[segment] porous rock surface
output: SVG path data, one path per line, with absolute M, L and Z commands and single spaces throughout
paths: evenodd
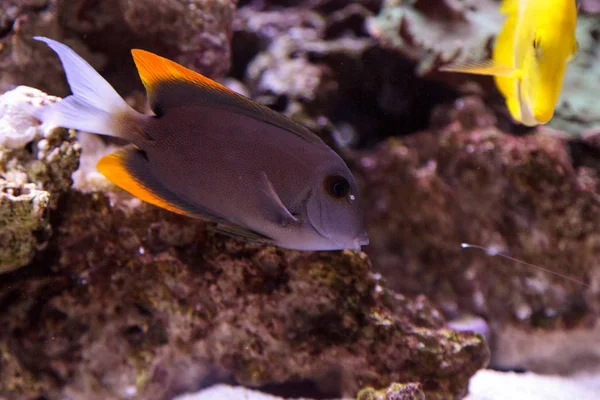
M 370 387 L 362 390 L 357 396 L 357 400 L 425 400 L 426 398 L 425 394 L 421 389 L 419 384 L 412 383 L 404 384 L 393 383 L 387 388 L 380 390 L 376 390 Z
M 384 46 L 400 52 L 417 63 L 417 69 L 419 76 L 430 75 L 442 64 L 450 62 L 463 62 L 481 58 L 489 57 L 490 45 L 501 28 L 503 19 L 498 10 L 499 3 L 494 0 L 444 0 L 440 1 L 422 0 L 407 1 L 385 0 L 378 15 L 368 20 L 368 31 Z
M 36 120 L 29 115 L 24 107 L 31 107 L 58 100 L 35 89 L 24 87 L 19 87 L 0 96 L 0 274 L 14 270 L 26 265 L 34 259 L 37 251 L 45 247 L 51 233 L 50 216 L 62 193 L 71 187 L 71 175 L 78 167 L 80 148 L 74 137 L 74 133 L 63 129 L 39 126 Z
M 432 105 L 449 95 L 448 91 L 438 85 L 415 77 L 412 62 L 396 52 L 380 45 L 367 29 L 367 21 L 375 16 L 380 9 L 381 0 L 322 0 L 318 1 L 282 2 L 266 2 L 250 1 L 238 10 L 234 22 L 232 74 L 247 84 L 251 97 L 293 118 L 311 129 L 337 148 L 348 146 L 372 146 L 383 137 L 407 133 L 425 125 Z
M 26 84 L 60 96 L 66 95 L 68 90 L 60 62 L 44 44 L 35 41 L 31 38 L 36 35 L 46 36 L 65 43 L 86 59 L 96 68 L 103 68 L 109 81 L 119 89 L 128 91 L 141 88 L 129 53 L 131 48 L 143 48 L 170 58 L 188 67 L 213 77 L 224 74 L 229 67 L 230 55 L 231 25 L 238 0 L 109 0 L 99 2 L 83 0 L 0 0 L 0 66 L 2 73 L 0 80 L 0 92 L 12 89 L 15 85 Z
M 540 128 L 539 135 L 516 137 L 499 127 L 502 111 L 493 115 L 477 98 L 461 98 L 452 106 L 435 110 L 428 130 L 412 136 L 387 140 L 374 151 L 344 154 L 361 184 L 371 245 L 365 249 L 384 278 L 379 283 L 371 277 L 369 260 L 354 253 L 306 254 L 245 245 L 207 234 L 202 224 L 152 208 L 117 192 L 93 170 L 96 158 L 114 148 L 94 135 L 85 168 L 75 177 L 86 192 L 55 196 L 70 185 L 70 179 L 32 179 L 27 171 L 16 191 L 13 178 L 4 178 L 2 211 L 15 215 L 15 198 L 25 195 L 18 207 L 28 219 L 3 227 L 23 227 L 17 265 L 31 264 L 0 279 L 0 348 L 0 394 L 37 396 L 160 398 L 197 389 L 226 377 L 248 386 L 308 379 L 335 383 L 333 390 L 353 397 L 363 386 L 374 385 L 374 393 L 394 382 L 418 382 L 427 399 L 461 397 L 470 374 L 485 364 L 486 350 L 478 336 L 442 329 L 462 321 L 486 321 L 497 366 L 522 366 L 543 372 L 564 372 L 564 368 L 600 358 L 591 340 L 598 327 L 598 172 L 595 141 L 567 142 Z M 434 72 L 442 63 L 487 57 L 494 34 L 501 25 L 496 2 L 443 1 L 245 1 L 234 18 L 234 1 L 162 1 L 149 8 L 146 1 L 0 1 L 0 23 L 7 34 L 0 37 L 0 89 L 25 82 L 61 95 L 68 91 L 58 60 L 47 47 L 30 39 L 36 33 L 64 41 L 104 74 L 125 95 L 140 88 L 129 53 L 132 46 L 152 50 L 214 77 L 229 67 L 229 38 L 233 30 L 233 77 L 246 94 L 300 121 L 333 144 L 341 142 L 371 146 L 382 138 L 413 131 L 433 102 L 440 102 L 440 80 L 451 88 L 482 93 L 493 86 L 488 78 Z M 582 15 L 578 36 L 583 52 L 571 65 L 565 83 L 566 99 L 579 99 L 577 92 L 593 86 L 597 21 Z M 587 97 L 559 107 L 555 121 L 565 130 L 593 128 L 595 115 Z M 584 285 L 461 246 L 462 242 L 480 244 L 583 281 Z M 79 152 L 70 132 L 55 130 L 66 151 Z M 19 158 L 38 143 L 23 137 Z M 70 178 L 75 157 L 60 169 Z M 568 338 L 582 338 L 579 346 L 563 347 Z M 423 292 L 442 311 L 443 317 L 420 296 Z M 56 188 L 38 188 L 39 182 L 56 182 Z M 552 342 L 553 349 L 531 345 Z
M 63 396 L 75 399 L 126 397 L 141 399 L 165 398 L 228 377 L 243 385 L 254 386 L 300 380 L 315 381 L 328 391 L 351 397 L 365 384 L 380 388 L 393 382 L 421 382 L 423 391 L 434 399 L 459 398 L 466 394 L 468 378 L 487 363 L 488 349 L 481 337 L 471 333 L 460 333 L 444 328 L 444 320 L 423 296 L 410 299 L 385 289 L 371 276 L 369 259 L 362 253 L 346 252 L 306 253 L 238 243 L 206 232 L 203 224 L 132 200 L 110 202 L 106 195 L 71 192 L 63 201 L 48 257 L 29 267 L 29 275 L 7 275 L 0 284 L 1 364 L 0 393 L 10 399 L 43 395 L 53 398 Z
M 423 293 L 433 300 L 449 319 L 459 318 L 466 313 L 483 317 L 496 337 L 491 346 L 498 364 L 507 367 L 539 367 L 543 364 L 548 372 L 566 363 L 558 357 L 553 361 L 549 354 L 565 354 L 555 349 L 550 353 L 535 350 L 525 342 L 503 359 L 512 340 L 502 334 L 510 327 L 535 340 L 539 333 L 554 331 L 568 333 L 580 329 L 594 329 L 598 322 L 600 292 L 600 203 L 598 195 L 598 174 L 596 153 L 579 143 L 555 137 L 550 130 L 541 128 L 538 134 L 519 137 L 504 133 L 495 127 L 496 119 L 477 98 L 462 98 L 452 107 L 444 107 L 434 113 L 431 130 L 403 138 L 389 139 L 376 150 L 357 156 L 355 163 L 365 202 L 366 223 L 371 243 L 366 249 L 375 267 L 395 290 L 410 295 Z M 600 361 L 596 353 L 584 350 L 593 344 L 589 343 L 568 354 L 571 360 Z M 506 259 L 490 256 L 500 252 L 575 279 L 579 282 Z M 491 248 L 489 256 L 482 250 L 461 248 L 463 242 Z

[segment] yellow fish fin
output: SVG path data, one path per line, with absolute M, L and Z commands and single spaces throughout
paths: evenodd
M 519 71 L 514 68 L 496 62 L 490 59 L 486 60 L 456 64 L 452 64 L 441 67 L 439 70 L 445 72 L 452 72 L 473 74 L 494 76 L 517 77 L 519 76 Z
M 225 109 L 234 113 L 244 115 L 281 128 L 311 143 L 318 144 L 325 144 L 318 136 L 289 118 L 245 97 L 202 75 L 165 58 L 144 50 L 134 49 L 132 53 L 138 72 L 147 92 L 150 104 L 155 113 L 160 116 L 170 107 L 193 104 L 200 106 Z

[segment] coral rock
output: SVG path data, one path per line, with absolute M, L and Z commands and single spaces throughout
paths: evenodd
M 71 187 L 71 173 L 77 169 L 80 149 L 73 134 L 64 129 L 51 129 L 39 127 L 35 119 L 28 114 L 27 108 L 58 100 L 34 89 L 23 87 L 19 88 L 0 96 L 0 273 L 5 273 L 23 266 L 32 261 L 37 251 L 45 247 L 51 233 L 51 227 L 49 223 L 49 211 L 56 206 L 60 194 Z
M 478 335 L 445 329 L 442 317 L 422 296 L 412 300 L 386 290 L 370 273 L 370 262 L 363 253 L 345 252 L 306 253 L 240 243 L 206 232 L 203 224 L 144 204 L 133 208 L 130 201 L 109 201 L 105 196 L 70 193 L 62 204 L 61 217 L 52 242 L 54 258 L 44 261 L 56 272 L 52 275 L 34 278 L 15 276 L 0 286 L 0 324 L 5 327 L 0 334 L 3 362 L 0 395 L 9 396 L 65 395 L 73 399 L 101 397 L 167 398 L 175 394 L 198 389 L 201 382 L 212 383 L 217 377 L 230 376 L 243 385 L 256 386 L 300 380 L 314 381 L 328 391 L 353 397 L 362 386 L 384 387 L 394 381 L 422 383 L 422 390 L 433 399 L 459 398 L 465 394 L 469 376 L 487 363 L 489 354 L 484 340 Z
M 548 135 L 541 127 L 538 134 L 518 137 L 504 133 L 491 124 L 494 120 L 486 115 L 485 108 L 471 98 L 456 102 L 455 120 L 438 129 L 382 143 L 376 152 L 365 154 L 356 160 L 366 211 L 366 224 L 372 244 L 365 248 L 377 270 L 387 279 L 392 288 L 406 294 L 423 293 L 431 298 L 450 320 L 468 314 L 485 318 L 494 336 L 509 325 L 530 334 L 532 329 L 566 331 L 597 325 L 600 307 L 600 270 L 596 261 L 600 255 L 600 202 L 596 190 L 599 186 L 597 171 L 591 167 L 574 165 L 567 141 Z M 492 255 L 502 252 L 516 258 L 580 281 L 575 281 Z M 462 242 L 485 246 L 490 252 L 461 248 Z M 495 348 L 500 357 L 507 349 Z M 471 112 L 470 118 L 460 115 Z M 505 345 L 509 340 L 497 342 Z
M 384 46 L 391 48 L 418 63 L 417 70 L 421 76 L 430 74 L 442 64 L 450 62 L 463 62 L 475 59 L 488 58 L 490 54 L 490 46 L 500 28 L 503 19 L 498 10 L 498 4 L 495 0 L 461 1 L 436 1 L 424 0 L 408 1 L 386 0 L 378 16 L 370 19 L 368 23 L 369 32 Z
M 383 390 L 377 391 L 372 388 L 363 389 L 357 396 L 357 400 L 426 400 L 425 394 L 420 388 L 418 384 L 411 383 L 407 384 L 399 384 L 395 383 Z
M 35 35 L 47 36 L 67 44 L 96 68 L 106 68 L 108 80 L 124 94 L 141 89 L 130 54 L 132 48 L 143 48 L 168 57 L 190 68 L 215 77 L 224 74 L 229 67 L 230 53 L 231 27 L 237 0 L 110 0 L 98 2 L 83 0 L 0 0 L 0 59 L 0 66 L 3 72 L 0 81 L 0 93 L 17 85 L 29 85 L 59 96 L 68 95 L 68 88 L 59 60 L 47 46 L 32 39 Z
M 573 135 L 582 134 L 584 130 L 600 129 L 600 110 L 592 105 L 596 104 L 596 96 L 590 88 L 600 87 L 600 69 L 591 67 L 600 64 L 600 54 L 597 50 L 600 45 L 600 38 L 597 33 L 600 28 L 600 20 L 599 15 L 588 15 L 580 13 L 578 17 L 576 36 L 580 47 L 578 54 L 569 65 L 565 74 L 562 92 L 556 107 L 555 115 L 548 125 L 553 128 L 565 131 Z
M 365 53 L 375 45 L 374 39 L 353 32 L 356 26 L 361 26 L 364 19 L 372 14 L 370 10 L 358 4 L 349 4 L 328 14 L 311 9 L 279 8 L 259 10 L 251 6 L 242 7 L 237 14 L 234 24 L 235 37 L 232 46 L 238 55 L 234 59 L 234 72 L 244 76 L 250 90 L 250 94 L 255 100 L 287 115 L 323 137 L 329 144 L 334 128 L 327 116 L 333 112 L 332 108 L 339 105 L 339 93 L 347 88 L 339 88 L 338 77 L 346 72 L 355 74 Z M 361 83 L 350 82 L 355 86 Z
M 154 38 L 161 42 L 161 46 L 171 51 L 176 62 L 201 71 L 209 76 L 216 76 L 224 74 L 229 67 L 230 52 L 231 26 L 236 6 L 237 0 L 133 0 L 121 0 L 120 4 L 125 21 L 136 36 Z

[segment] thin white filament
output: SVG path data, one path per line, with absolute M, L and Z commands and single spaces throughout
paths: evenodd
M 488 248 L 481 246 L 465 243 L 461 243 L 461 248 L 473 248 L 485 251 L 487 255 L 492 256 L 499 256 L 521 264 L 555 275 L 571 281 L 582 285 L 586 287 L 591 287 L 583 282 L 579 280 L 539 266 L 520 260 L 499 252 L 497 247 L 490 247 Z

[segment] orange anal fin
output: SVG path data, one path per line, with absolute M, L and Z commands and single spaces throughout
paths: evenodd
M 238 237 L 248 241 L 273 244 L 274 240 L 247 228 L 232 223 L 225 218 L 217 215 L 199 205 L 192 204 L 174 194 L 153 176 L 149 167 L 149 162 L 142 151 L 131 145 L 121 150 L 103 157 L 97 164 L 98 170 L 112 183 L 136 197 L 146 202 L 175 213 L 202 219 L 207 222 L 215 224 L 212 229 L 230 236 Z
M 131 146 L 127 146 L 127 148 L 105 156 L 97 163 L 97 169 L 112 183 L 141 200 L 172 212 L 192 217 L 196 217 L 194 214 L 176 205 L 151 189 L 147 182 L 143 182 L 136 176 L 138 171 L 132 170 L 132 164 L 135 165 L 135 158 L 142 156 L 141 151 L 137 150 Z

